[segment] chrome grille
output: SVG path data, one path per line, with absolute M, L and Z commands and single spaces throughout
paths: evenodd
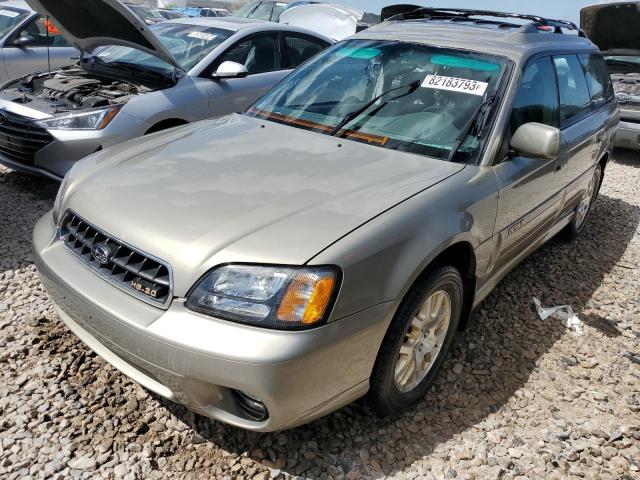
M 53 138 L 46 129 L 38 126 L 31 119 L 5 111 L 0 111 L 0 152 L 10 159 L 33 166 L 35 155 L 38 151 L 52 142 Z
M 158 305 L 166 305 L 171 298 L 171 270 L 167 264 L 140 251 L 116 239 L 95 227 L 74 213 L 69 211 L 64 216 L 60 229 L 60 238 L 71 251 L 76 256 L 86 265 L 112 283 L 127 292 L 147 302 Z

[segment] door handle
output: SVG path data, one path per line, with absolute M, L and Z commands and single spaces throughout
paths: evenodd
M 70 59 L 68 60 L 76 61 L 80 60 L 80 56 L 73 56 L 68 58 Z

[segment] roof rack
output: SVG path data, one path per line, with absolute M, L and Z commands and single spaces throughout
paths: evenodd
M 412 5 L 392 5 L 383 9 L 382 14 L 383 21 L 401 21 L 418 19 L 435 20 L 449 20 L 453 22 L 471 22 L 475 24 L 485 24 L 496 25 L 500 28 L 517 28 L 523 33 L 534 33 L 543 31 L 563 34 L 563 29 L 574 31 L 582 38 L 587 36 L 575 23 L 565 20 L 549 19 L 541 16 L 474 9 L 416 7 Z M 484 19 L 472 18 L 473 17 L 488 17 L 523 20 L 528 20 L 532 23 L 521 24 Z M 388 14 L 395 13 L 395 15 Z

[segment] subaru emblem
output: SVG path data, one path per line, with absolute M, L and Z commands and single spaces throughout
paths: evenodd
M 112 255 L 110 250 L 108 246 L 104 244 L 98 244 L 93 247 L 91 251 L 92 256 L 96 262 L 97 262 L 101 265 L 106 265 L 110 260 Z

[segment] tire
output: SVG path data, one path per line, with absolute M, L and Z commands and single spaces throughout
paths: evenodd
M 594 204 L 598 196 L 603 176 L 602 166 L 599 163 L 594 170 L 592 177 L 588 186 L 570 224 L 562 231 L 562 238 L 566 241 L 572 241 L 578 238 L 584 229 Z
M 409 409 L 422 398 L 436 377 L 449 351 L 460 321 L 463 304 L 463 284 L 461 276 L 457 269 L 450 267 L 442 267 L 430 272 L 415 284 L 404 298 L 393 319 L 381 346 L 371 379 L 368 401 L 373 410 L 380 415 L 397 415 Z M 417 329 L 416 325 L 421 323 L 419 314 L 426 311 L 427 300 L 431 301 L 431 312 L 435 315 L 437 305 L 446 303 L 448 296 L 450 317 L 446 329 L 441 325 L 434 335 L 429 335 L 421 341 L 415 341 Z M 415 374 L 402 374 L 410 367 L 402 368 L 412 361 L 417 367 L 416 358 L 424 361 L 426 372 L 414 367 Z M 435 348 L 427 355 L 422 354 L 431 347 L 420 349 L 425 346 L 425 342 L 431 346 L 439 343 L 439 348 Z

